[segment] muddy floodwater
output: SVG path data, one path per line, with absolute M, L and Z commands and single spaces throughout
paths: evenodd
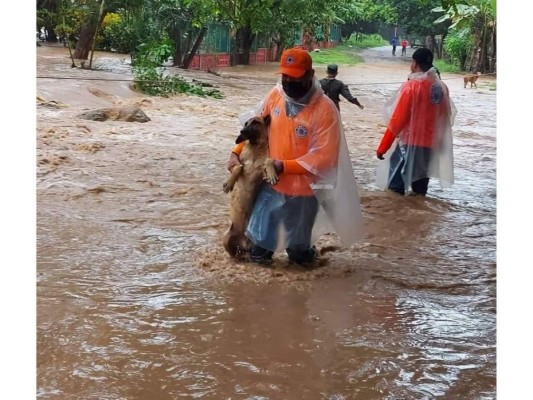
M 276 254 L 273 269 L 232 261 L 221 247 L 221 237 L 229 224 L 229 196 L 223 193 L 222 184 L 228 175 L 225 166 L 239 129 L 238 115 L 254 107 L 276 82 L 276 64 L 225 68 L 215 74 L 169 68 L 170 72 L 216 85 L 226 96 L 223 100 L 182 95 L 166 98 L 144 96 L 131 90 L 129 56 L 106 53 L 95 54 L 95 72 L 71 67 L 66 48 L 37 47 L 37 180 L 37 397 L 41 399 L 297 399 L 476 399 L 496 399 L 496 95 L 493 76 L 481 76 L 477 88 L 463 88 L 462 75 L 442 74 L 458 110 L 454 128 L 455 185 L 443 190 L 432 180 L 427 198 L 396 195 L 376 188 L 376 150 L 386 126 L 381 115 L 383 105 L 409 74 L 409 60 L 390 56 L 390 47 L 363 51 L 364 64 L 339 67 L 339 75 L 366 109 L 341 101 L 341 114 L 362 205 L 365 237 L 351 248 L 343 248 L 334 234 L 323 236 L 316 244 L 322 255 L 319 265 L 310 271 L 289 263 L 285 254 Z M 77 116 L 86 110 L 120 105 L 138 105 L 152 119 L 148 123 L 87 121 Z M 316 65 L 317 76 L 325 76 L 325 65 Z M 50 79 L 72 77 L 89 79 Z

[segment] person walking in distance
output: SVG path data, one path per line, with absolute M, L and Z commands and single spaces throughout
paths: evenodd
M 397 44 L 398 41 L 396 37 L 393 37 L 390 42 L 390 43 L 392 46 L 392 55 L 395 56 Z
M 453 184 L 453 160 L 452 127 L 456 111 L 450 98 L 448 88 L 440 78 L 433 64 L 433 54 L 428 48 L 419 48 L 412 54 L 411 73 L 407 80 L 385 106 L 385 113 L 389 116 L 388 125 L 376 153 L 378 159 L 384 160 L 378 168 L 378 186 L 385 188 L 402 195 L 411 187 L 414 194 L 426 196 L 430 177 L 437 178 L 443 188 Z M 389 151 L 396 140 L 396 145 L 391 153 Z
M 353 97 L 350 91 L 346 85 L 341 81 L 336 78 L 338 71 L 338 65 L 334 64 L 327 65 L 327 77 L 320 80 L 320 84 L 322 89 L 327 96 L 335 103 L 336 107 L 340 110 L 339 104 L 341 95 L 347 100 L 351 103 L 357 105 L 361 110 L 365 107 L 360 103 L 356 97 Z
M 408 41 L 405 39 L 404 38 L 401 42 L 402 50 L 402 57 L 405 57 L 406 55 L 406 50 L 408 45 Z

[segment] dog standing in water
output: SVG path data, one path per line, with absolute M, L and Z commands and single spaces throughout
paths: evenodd
M 245 230 L 251 214 L 258 191 L 264 179 L 269 183 L 273 185 L 277 183 L 278 179 L 272 159 L 268 158 L 268 128 L 270 121 L 270 116 L 263 117 L 254 117 L 247 121 L 236 140 L 236 144 L 247 141 L 239 157 L 241 164 L 233 167 L 229 179 L 222 185 L 225 193 L 232 192 L 230 213 L 231 225 L 228 231 L 224 234 L 223 241 L 224 248 L 232 257 L 241 258 L 250 251 L 250 241 L 245 235 Z
M 481 74 L 482 73 L 478 72 L 475 74 L 469 74 L 465 76 L 464 77 L 464 87 L 465 89 L 467 85 L 470 81 L 471 89 L 473 85 L 477 88 L 477 86 L 476 82 L 479 77 Z

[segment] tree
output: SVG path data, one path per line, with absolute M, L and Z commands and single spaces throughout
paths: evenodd
M 206 25 L 217 20 L 219 12 L 216 8 L 214 0 L 163 0 L 157 1 L 151 0 L 154 19 L 155 23 L 160 26 L 173 41 L 175 45 L 173 57 L 173 66 L 182 66 L 187 69 L 196 52 L 201 45 L 207 31 Z
M 409 34 L 430 38 L 429 48 L 434 52 L 437 58 L 442 58 L 442 44 L 448 32 L 448 28 L 451 23 L 446 20 L 435 23 L 435 14 L 431 11 L 441 4 L 441 0 L 394 0 L 398 15 L 398 24 Z M 436 37 L 441 35 L 441 41 L 437 43 Z
M 433 8 L 434 12 L 445 13 L 434 22 L 439 24 L 443 21 L 451 21 L 450 29 L 458 28 L 456 29 L 468 28 L 473 32 L 475 44 L 470 59 L 470 70 L 473 72 L 478 72 L 496 71 L 496 0 L 442 0 L 442 6 Z
M 216 7 L 220 14 L 220 20 L 229 23 L 234 33 L 234 44 L 231 53 L 231 64 L 234 65 L 238 63 L 249 64 L 249 58 L 251 46 L 256 35 L 265 24 L 271 14 L 271 9 L 277 1 L 273 0 L 215 0 Z
M 145 0 L 107 0 L 100 13 L 101 3 L 103 0 L 98 1 L 84 0 L 72 0 L 73 6 L 82 9 L 86 12 L 86 19 L 79 35 L 74 55 L 74 58 L 78 59 L 87 60 L 89 52 L 92 47 L 96 32 L 108 12 L 114 12 L 120 9 L 125 10 L 139 10 L 142 6 Z
M 373 33 L 378 31 L 378 26 L 383 23 L 391 25 L 397 23 L 398 17 L 396 7 L 386 0 L 356 0 L 354 1 L 344 2 L 338 3 L 338 8 L 337 10 L 339 18 L 345 22 L 341 30 L 345 37 L 349 38 L 353 32 L 360 32 Z

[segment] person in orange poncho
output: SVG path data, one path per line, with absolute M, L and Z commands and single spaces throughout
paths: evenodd
M 273 186 L 265 182 L 259 192 L 245 233 L 253 244 L 250 254 L 251 261 L 262 264 L 270 264 L 275 251 L 285 249 L 290 261 L 304 265 L 312 265 L 318 254 L 313 242 L 321 234 L 334 230 L 346 245 L 350 245 L 361 237 L 362 219 L 356 184 L 339 113 L 335 105 L 323 92 L 314 74 L 311 57 L 306 50 L 294 48 L 283 51 L 279 71 L 281 78 L 277 85 L 270 91 L 253 113 L 262 116 L 270 115 L 269 138 L 269 157 L 275 160 L 275 166 L 280 180 Z M 239 163 L 239 155 L 244 143 L 233 148 L 228 165 L 228 169 Z
M 411 187 L 414 194 L 426 195 L 430 177 L 438 178 L 442 187 L 450 186 L 453 182 L 453 170 L 452 127 L 455 114 L 455 108 L 449 96 L 448 88 L 440 79 L 438 72 L 433 66 L 433 54 L 429 49 L 421 48 L 413 52 L 410 77 L 401 87 L 394 97 L 387 103 L 386 113 L 389 118 L 387 129 L 377 150 L 377 157 L 385 161 L 380 169 L 388 172 L 386 183 L 379 182 L 379 176 L 384 174 L 378 172 L 378 185 L 403 195 Z M 392 152 L 388 152 L 396 140 L 397 144 Z

